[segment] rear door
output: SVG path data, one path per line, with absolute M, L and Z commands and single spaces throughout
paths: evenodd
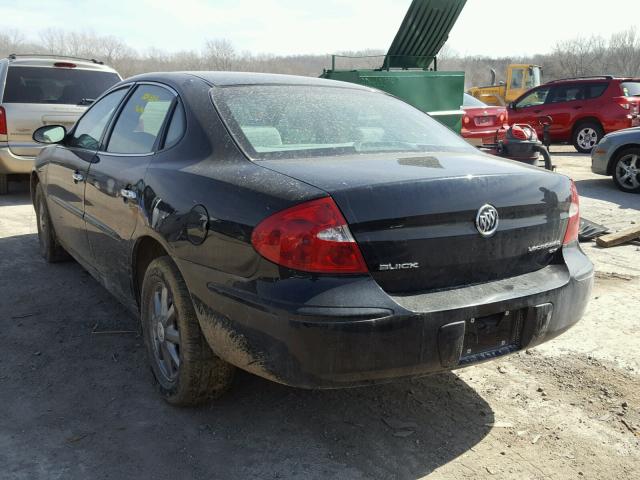
M 13 154 L 20 156 L 36 157 L 42 147 L 32 140 L 32 135 L 35 129 L 43 125 L 61 124 L 69 130 L 85 110 L 89 99 L 95 100 L 105 91 L 120 80 L 117 73 L 66 67 L 56 67 L 9 65 L 3 95 L 1 102 L 5 110 L 7 121 L 8 145 Z
M 140 202 L 145 188 L 144 179 L 148 164 L 157 148 L 167 118 L 174 107 L 177 98 L 175 93 L 166 87 L 156 84 L 143 83 L 137 85 L 123 104 L 89 171 L 85 196 L 85 216 L 88 239 L 92 254 L 92 263 L 97 269 L 108 289 L 125 301 L 131 296 L 130 271 L 130 241 L 140 214 Z
M 127 87 L 110 93 L 92 106 L 65 140 L 63 145 L 56 146 L 48 159 L 46 175 L 46 185 L 48 205 L 56 234 L 66 248 L 86 262 L 90 259 L 88 243 L 84 223 L 84 203 L 85 183 L 90 166 L 93 162 L 106 126 L 118 105 L 127 92 Z
M 582 84 L 564 84 L 551 87 L 550 91 L 546 102 L 544 106 L 544 114 L 551 117 L 552 121 L 550 129 L 550 133 L 552 141 L 565 141 L 570 138 L 575 119 L 583 114 L 583 111 L 588 111 L 588 107 L 586 98 L 588 93 L 588 85 Z

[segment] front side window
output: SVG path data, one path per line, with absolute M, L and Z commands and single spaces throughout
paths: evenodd
M 254 159 L 289 158 L 305 156 L 328 156 L 389 151 L 468 151 L 473 149 L 455 133 L 412 106 L 385 94 L 348 88 L 288 85 L 253 85 L 216 88 L 212 93 L 215 103 L 230 131 L 249 156 Z
M 94 100 L 120 80 L 117 74 L 110 72 L 87 70 L 74 68 L 10 66 L 7 73 L 3 102 L 8 103 L 66 104 L 76 105 L 81 104 L 87 104 L 87 100 Z
M 95 150 L 99 148 L 100 141 L 105 128 L 116 108 L 126 93 L 128 89 L 122 88 L 107 95 L 92 106 L 79 121 L 71 135 L 67 141 L 67 146 Z
M 167 89 L 154 85 L 143 85 L 137 87 L 124 106 L 113 128 L 107 147 L 107 152 L 126 154 L 143 154 L 152 152 L 157 138 L 173 100 L 175 96 Z
M 545 103 L 546 100 L 549 93 L 549 88 L 541 88 L 533 91 L 525 95 L 522 99 L 518 101 L 516 105 L 518 108 L 522 108 L 541 105 Z

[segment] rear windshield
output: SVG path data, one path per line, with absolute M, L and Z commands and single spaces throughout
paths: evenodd
M 621 86 L 623 93 L 624 96 L 640 96 L 640 82 L 622 82 Z
M 487 105 L 485 103 L 470 95 L 465 93 L 463 97 L 463 105 L 461 106 L 468 107 L 486 107 Z
M 5 103 L 22 103 L 67 104 L 78 105 L 97 98 L 106 90 L 121 80 L 115 73 L 107 72 L 51 67 L 35 67 L 13 66 L 8 69 L 3 101 Z
M 449 129 L 413 107 L 388 95 L 346 88 L 272 85 L 256 85 L 216 88 L 213 94 L 214 100 L 222 116 L 236 140 L 250 157 L 258 160 L 263 159 L 342 155 L 372 152 L 429 151 L 468 151 L 474 149 Z

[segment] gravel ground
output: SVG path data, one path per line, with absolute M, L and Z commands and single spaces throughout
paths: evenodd
M 583 245 L 597 268 L 596 286 L 586 316 L 574 329 L 544 346 L 494 362 L 436 376 L 373 387 L 335 391 L 306 391 L 289 388 L 241 372 L 233 389 L 225 398 L 200 409 L 176 409 L 165 404 L 154 391 L 136 321 L 75 262 L 47 266 L 38 256 L 34 213 L 24 190 L 0 198 L 0 323 L 3 351 L 0 357 L 0 478 L 20 479 L 237 478 L 285 479 L 461 479 L 640 479 L 640 270 L 640 244 L 605 249 Z M 619 193 L 609 178 L 591 175 L 588 156 L 571 153 L 571 148 L 555 147 L 554 163 L 578 182 L 583 216 L 617 230 L 640 221 L 640 196 Z

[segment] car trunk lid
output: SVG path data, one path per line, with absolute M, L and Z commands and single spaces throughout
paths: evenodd
M 7 124 L 7 139 L 9 148 L 13 154 L 20 156 L 35 157 L 43 147 L 32 140 L 33 131 L 44 125 L 63 125 L 69 130 L 87 107 L 69 105 L 31 104 L 25 103 L 6 103 L 4 106 Z
M 448 288 L 500 279 L 537 270 L 551 263 L 560 247 L 566 226 L 570 199 L 570 181 L 565 177 L 482 154 L 457 153 L 403 154 L 399 153 L 311 159 L 262 161 L 262 165 L 321 188 L 332 196 L 346 218 L 373 277 L 384 290 L 398 294 Z M 491 237 L 483 237 L 475 226 L 478 210 L 485 205 L 492 205 L 499 213 L 498 231 Z

